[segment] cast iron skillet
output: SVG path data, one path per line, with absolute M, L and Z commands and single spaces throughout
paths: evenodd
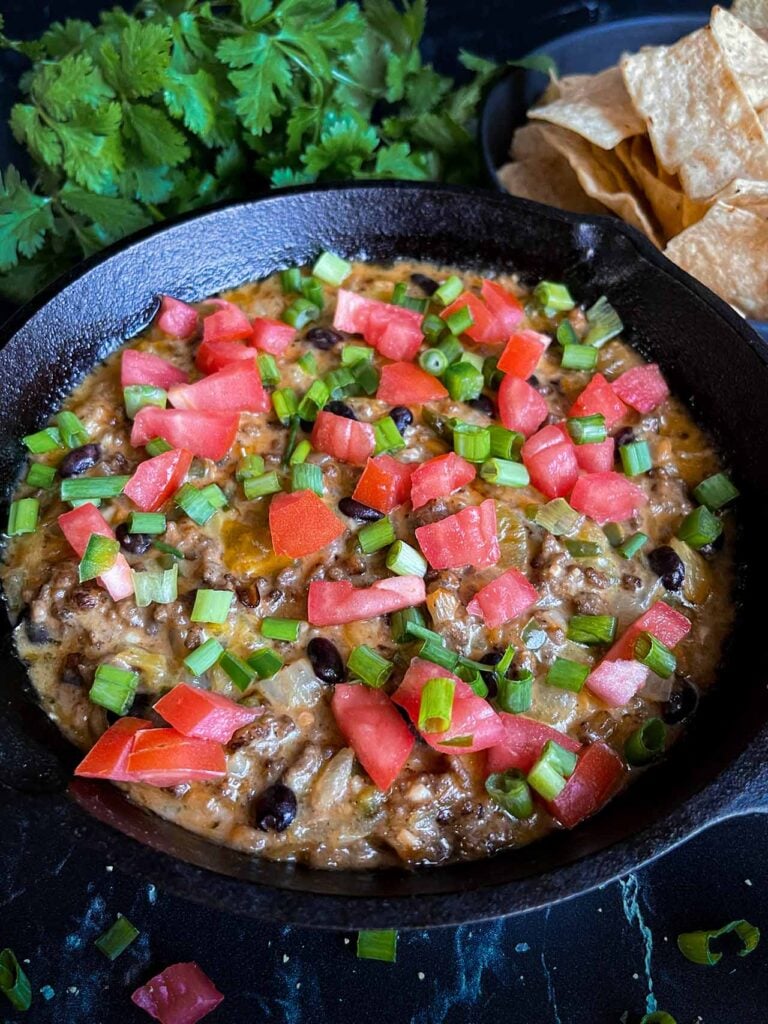
M 597 817 L 571 833 L 560 832 L 525 849 L 480 862 L 410 872 L 338 873 L 315 871 L 253 859 L 210 844 L 132 806 L 111 785 L 68 780 L 77 756 L 25 694 L 25 672 L 12 655 L 6 622 L 7 672 L 0 694 L 0 779 L 7 799 L 20 802 L 30 836 L 43 845 L 51 829 L 67 830 L 82 856 L 95 847 L 114 864 L 187 896 L 237 912 L 273 920 L 328 927 L 419 927 L 485 919 L 539 907 L 576 894 L 625 873 L 721 819 L 768 805 L 768 699 L 764 611 L 768 558 L 764 516 L 768 495 L 768 463 L 763 454 L 768 428 L 768 356 L 758 337 L 726 305 L 666 260 L 640 234 L 613 219 L 576 217 L 535 204 L 485 192 L 400 184 L 363 184 L 353 187 L 293 191 L 204 213 L 138 236 L 77 269 L 16 316 L 2 331 L 0 359 L 0 482 L 7 495 L 23 457 L 19 437 L 40 427 L 68 391 L 102 358 L 151 319 L 161 292 L 192 301 L 290 265 L 308 263 L 322 248 L 360 259 L 386 260 L 404 257 L 519 272 L 525 280 L 565 279 L 580 298 L 590 302 L 606 292 L 628 325 L 627 338 L 645 355 L 660 362 L 671 385 L 718 440 L 742 491 L 738 622 L 717 690 L 703 705 L 688 736 L 672 753 Z

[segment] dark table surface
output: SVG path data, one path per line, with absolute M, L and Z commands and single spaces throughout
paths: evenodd
M 674 941 L 680 931 L 716 927 L 741 916 L 768 930 L 768 831 L 764 816 L 742 817 L 720 824 L 633 875 L 549 910 L 484 924 L 400 934 L 397 965 L 356 960 L 353 935 L 316 932 L 241 919 L 173 896 L 93 855 L 86 861 L 73 857 L 67 835 L 52 834 L 47 849 L 27 850 L 20 802 L 0 787 L 0 947 L 11 946 L 25 963 L 36 998 L 27 1015 L 0 1012 L 4 1024 L 24 1020 L 37 1024 L 129 1024 L 149 1019 L 129 1002 L 130 991 L 168 963 L 196 959 L 225 995 L 225 1003 L 209 1018 L 212 1024 L 249 1024 L 254 1020 L 284 1024 L 359 1024 L 361 1018 L 382 1016 L 392 1024 L 610 1024 L 635 1024 L 648 1009 L 666 1009 L 682 1024 L 768 1024 L 768 940 L 744 960 L 730 947 L 717 967 L 698 967 L 683 960 Z M 631 15 L 701 9 L 701 3 L 622 1 L 615 3 L 484 0 L 474 5 L 432 0 L 426 48 L 445 71 L 459 45 L 493 57 L 518 56 L 552 36 L 603 19 Z M 74 0 L 43 4 L 30 0 L 0 0 L 10 34 L 32 35 L 50 21 L 68 16 L 90 17 L 103 4 Z M 120 959 L 111 965 L 92 944 L 120 912 L 141 929 L 141 936 Z M 0 121 L 0 167 L 9 148 L 3 117 Z M 0 66 L 0 102 L 10 94 Z

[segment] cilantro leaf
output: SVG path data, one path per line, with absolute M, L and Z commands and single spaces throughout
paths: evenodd
M 149 97 L 163 86 L 166 70 L 170 63 L 170 31 L 164 26 L 150 22 L 141 23 L 129 18 L 120 32 L 117 45 L 109 41 L 100 49 L 100 63 L 105 77 L 115 90 L 130 98 Z
M 112 101 L 95 111 L 83 107 L 69 122 L 56 124 L 54 129 L 62 146 L 63 158 L 62 162 L 66 173 L 80 185 L 97 193 L 108 193 L 114 189 L 116 173 L 122 169 L 124 162 L 124 155 L 119 132 L 122 116 L 120 105 Z
M 148 160 L 154 165 L 166 165 L 172 167 L 182 163 L 191 153 L 184 136 L 173 124 L 163 111 L 144 103 L 135 103 L 125 109 L 124 124 L 124 133 L 128 139 L 137 143 Z
M 407 142 L 398 142 L 388 146 L 379 148 L 376 153 L 375 176 L 382 178 L 425 180 L 430 176 L 418 157 L 411 153 L 411 148 Z
M 152 220 L 137 203 L 125 198 L 96 195 L 68 184 L 60 191 L 60 199 L 65 207 L 74 213 L 80 214 L 92 221 L 98 228 L 105 244 L 119 239 L 130 233 L 148 225 Z
M 95 107 L 101 102 L 112 98 L 114 94 L 112 90 L 104 81 L 99 70 L 94 65 L 90 57 L 85 54 L 78 54 L 65 57 L 51 64 L 43 64 L 32 78 L 30 91 L 33 98 L 53 118 L 61 120 L 71 117 L 79 105 Z
M 61 162 L 63 152 L 55 130 L 44 122 L 37 107 L 29 104 L 15 104 L 11 111 L 10 124 L 14 136 L 20 144 L 26 145 L 35 159 L 56 168 Z
M 61 58 L 82 46 L 96 31 L 94 26 L 88 22 L 76 19 L 67 19 L 63 22 L 54 22 L 39 40 L 50 58 Z
M 0 270 L 6 270 L 18 262 L 19 255 L 31 257 L 42 247 L 46 233 L 53 225 L 50 198 L 34 194 L 12 165 L 7 168 L 4 181 L 0 175 Z
M 167 72 L 164 94 L 165 103 L 171 115 L 182 120 L 187 128 L 206 142 L 213 142 L 216 137 L 216 117 L 218 106 L 218 95 L 213 75 L 201 68 L 193 74 L 187 74 L 171 69 Z
M 230 72 L 228 76 L 239 95 L 234 108 L 246 128 L 257 136 L 271 130 L 274 117 L 282 113 L 284 108 L 281 99 L 288 95 L 292 82 L 290 63 L 280 43 L 272 36 L 247 31 L 241 36 L 222 41 L 217 50 L 217 56 L 232 68 L 237 69 Z
M 343 114 L 339 116 L 330 116 L 317 144 L 310 145 L 301 159 L 307 170 L 314 174 L 330 171 L 334 177 L 353 177 L 361 170 L 364 160 L 372 154 L 379 141 L 378 133 L 372 125 L 366 125 L 362 119 L 351 114 Z

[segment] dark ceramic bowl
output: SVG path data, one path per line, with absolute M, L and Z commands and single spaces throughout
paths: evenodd
M 768 464 L 762 449 L 768 430 L 768 361 L 765 347 L 740 317 L 700 285 L 667 261 L 639 234 L 615 219 L 581 218 L 488 192 L 392 183 L 293 191 L 200 214 L 139 235 L 82 265 L 20 312 L 0 333 L 0 484 L 7 499 L 23 458 L 20 436 L 39 428 L 69 390 L 103 358 L 150 321 L 162 292 L 192 301 L 291 265 L 308 263 L 324 248 L 351 258 L 385 261 L 403 257 L 518 272 L 526 282 L 562 278 L 588 303 L 606 292 L 627 325 L 627 339 L 646 356 L 660 362 L 671 385 L 720 444 L 741 489 L 737 626 L 722 668 L 720 685 L 702 707 L 689 733 L 667 758 L 597 816 L 572 832 L 557 832 L 539 843 L 485 861 L 412 871 L 322 872 L 248 857 L 208 843 L 133 806 L 110 784 L 69 780 L 76 756 L 28 693 L 24 668 L 13 656 L 8 623 L 4 627 L 7 667 L 0 693 L 0 782 L 6 799 L 18 802 L 25 817 L 29 855 L 55 829 L 72 836 L 73 854 L 87 859 L 95 848 L 114 865 L 192 898 L 241 914 L 322 927 L 421 927 L 490 918 L 550 904 L 622 875 L 716 821 L 763 806 L 768 780 L 768 655 L 762 640 L 768 560 L 763 513 L 768 501 Z

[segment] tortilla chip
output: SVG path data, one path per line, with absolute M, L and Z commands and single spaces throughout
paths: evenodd
M 550 155 L 506 164 L 498 172 L 499 181 L 510 194 L 550 205 L 570 212 L 588 214 L 606 214 L 610 212 L 602 204 L 586 195 L 570 165 L 560 154 L 554 152 Z
M 554 75 L 554 73 L 550 73 L 550 81 L 546 89 L 533 105 L 535 107 L 549 104 L 570 94 L 577 89 L 588 79 L 592 78 L 592 75 L 584 74 L 576 74 L 559 78 Z
M 564 86 L 565 79 L 560 83 L 561 97 L 555 101 L 531 110 L 529 116 L 538 120 L 543 120 L 574 132 L 603 149 L 611 150 L 624 139 L 645 132 L 645 124 L 632 105 L 619 69 L 614 67 L 593 76 L 586 76 L 583 81 Z
M 515 131 L 510 149 L 510 154 L 514 160 L 520 161 L 536 159 L 546 156 L 553 156 L 557 152 L 546 137 L 544 126 L 534 123 L 528 123 Z
M 717 196 L 718 201 L 726 203 L 731 206 L 748 210 L 768 220 L 768 181 L 754 181 L 742 179 L 736 179 Z
M 768 2 L 764 0 L 734 0 L 730 9 L 733 14 L 764 38 L 768 38 Z
M 726 10 L 717 6 L 713 9 L 710 25 L 715 40 L 720 48 L 733 75 L 737 78 L 749 101 L 758 113 L 768 107 L 768 43 L 745 24 Z
M 648 121 L 648 130 L 658 162 L 668 173 L 678 173 L 685 192 L 693 200 L 705 200 L 718 192 L 736 177 L 768 179 L 768 142 L 755 112 L 742 89 L 727 67 L 724 57 L 708 27 L 693 33 L 671 47 L 653 47 L 623 59 L 621 65 L 628 90 L 637 110 Z
M 683 269 L 690 273 L 745 315 L 757 319 L 768 319 L 768 221 L 749 210 L 739 209 L 718 201 L 702 220 L 682 233 L 670 242 L 665 254 Z

